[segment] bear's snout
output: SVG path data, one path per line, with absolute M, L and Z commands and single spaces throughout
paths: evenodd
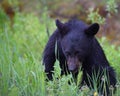
M 73 73 L 77 72 L 80 66 L 80 62 L 79 62 L 78 58 L 72 57 L 70 57 L 67 62 L 68 68 L 69 71 Z
M 74 72 L 77 71 L 77 66 L 74 64 L 69 64 L 68 68 L 70 72 Z

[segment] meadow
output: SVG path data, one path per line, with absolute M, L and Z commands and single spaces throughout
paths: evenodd
M 46 82 L 46 77 L 44 71 L 44 67 L 42 64 L 42 53 L 46 44 L 48 39 L 48 35 L 47 31 L 49 31 L 51 35 L 53 33 L 52 32 L 56 29 L 54 21 L 56 20 L 50 19 L 46 20 L 46 18 L 43 13 L 43 15 L 40 20 L 37 16 L 36 16 L 32 14 L 22 14 L 18 12 L 15 16 L 14 18 L 14 22 L 11 26 L 11 23 L 9 19 L 4 13 L 1 9 L 0 12 L 0 96 L 89 96 L 91 95 L 98 96 L 95 90 L 89 90 L 87 86 L 83 86 L 81 90 L 80 88 L 79 90 L 78 85 L 81 78 L 82 72 L 79 73 L 79 77 L 76 85 L 73 81 L 69 86 L 68 81 L 72 79 L 72 75 L 64 76 L 60 77 L 60 69 L 58 64 L 58 60 L 55 65 L 55 69 L 54 80 L 52 81 Z M 98 38 L 99 41 L 102 46 L 109 61 L 116 71 L 117 75 L 117 81 L 118 79 L 116 94 L 112 96 L 120 96 L 120 67 L 119 68 L 120 62 L 120 48 L 110 44 L 105 37 L 101 37 L 103 38 Z M 46 30 L 46 25 L 48 26 L 48 30 Z

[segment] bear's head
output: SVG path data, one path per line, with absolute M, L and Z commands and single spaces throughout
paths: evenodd
M 56 20 L 56 25 L 59 31 L 60 35 L 61 46 L 64 54 L 65 55 L 67 64 L 69 71 L 74 72 L 72 73 L 78 72 L 79 67 L 82 66 L 83 63 L 85 59 L 89 56 L 90 56 L 91 50 L 92 50 L 93 42 L 94 35 L 98 32 L 99 29 L 99 25 L 97 23 L 91 24 L 93 25 L 88 25 L 81 21 L 75 20 L 71 20 L 65 23 L 63 23 L 58 20 Z

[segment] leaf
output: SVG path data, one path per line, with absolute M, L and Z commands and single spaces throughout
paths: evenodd
M 9 91 L 8 96 L 18 96 L 18 88 L 15 86 L 14 86 L 10 89 L 10 93 Z

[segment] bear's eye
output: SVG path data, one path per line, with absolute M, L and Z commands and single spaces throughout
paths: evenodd
M 65 54 L 66 56 L 70 56 L 71 55 L 70 52 L 66 51 Z
M 79 53 L 79 51 L 77 51 L 73 54 L 78 55 Z

